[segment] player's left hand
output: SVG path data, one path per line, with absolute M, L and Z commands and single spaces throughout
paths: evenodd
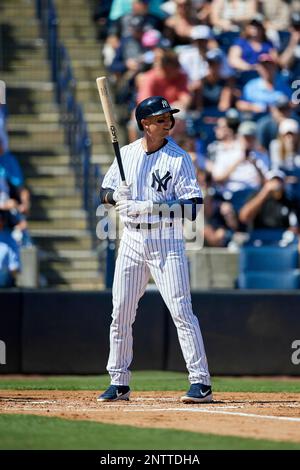
M 132 198 L 132 194 L 131 187 L 132 185 L 121 184 L 118 188 L 114 191 L 113 196 L 114 201 L 117 202 L 123 200 L 131 200 Z
M 143 214 L 152 213 L 153 207 L 153 202 L 149 200 L 147 201 L 121 200 L 123 201 L 118 201 L 116 205 L 116 210 L 120 215 L 124 216 L 135 217 Z

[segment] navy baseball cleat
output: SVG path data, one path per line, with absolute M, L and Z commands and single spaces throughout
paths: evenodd
M 129 386 L 114 385 L 110 385 L 106 391 L 97 398 L 97 401 L 102 401 L 102 402 L 106 401 L 129 400 L 130 393 L 130 389 Z
M 209 386 L 199 383 L 194 383 L 196 384 L 191 384 L 190 388 L 187 393 L 183 396 L 181 397 L 181 401 L 185 403 L 207 403 L 212 402 L 213 397 L 212 392 L 211 386 Z

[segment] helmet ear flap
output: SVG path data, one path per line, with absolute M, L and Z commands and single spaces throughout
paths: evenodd
M 141 119 L 137 119 L 137 122 L 139 130 L 143 131 L 144 130 L 143 126 L 141 122 Z

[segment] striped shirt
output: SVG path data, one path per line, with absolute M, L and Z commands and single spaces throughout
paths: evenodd
M 172 138 L 168 138 L 165 145 L 156 151 L 150 154 L 145 151 L 142 145 L 142 138 L 121 148 L 121 155 L 127 184 L 131 186 L 133 200 L 151 200 L 156 203 L 160 203 L 181 199 L 201 198 L 202 194 L 196 178 L 194 167 L 191 158 L 188 153 L 181 148 Z M 121 178 L 116 159 L 115 159 L 103 180 L 102 187 L 107 188 L 116 189 L 121 183 Z M 141 222 L 147 222 L 152 223 L 158 221 L 158 216 L 150 215 L 144 215 L 134 220 Z

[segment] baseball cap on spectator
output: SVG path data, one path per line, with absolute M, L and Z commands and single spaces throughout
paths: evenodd
M 206 25 L 197 25 L 192 28 L 190 36 L 192 40 L 208 40 L 213 38 L 214 37 L 210 27 Z
M 171 16 L 175 14 L 176 12 L 176 6 L 173 0 L 169 0 L 171 1 L 167 1 L 163 2 L 160 6 L 160 8 L 167 16 Z
M 255 122 L 251 121 L 245 121 L 241 123 L 238 128 L 238 134 L 242 136 L 256 136 L 257 128 L 257 126 Z
M 290 108 L 290 101 L 288 97 L 288 96 L 280 94 L 277 98 L 275 102 L 275 106 L 279 109 L 285 109 Z
M 222 50 L 218 48 L 213 48 L 215 49 L 210 49 L 206 54 L 206 60 L 209 62 L 215 62 L 219 63 L 222 62 L 223 58 L 223 54 Z
M 284 135 L 288 133 L 297 134 L 298 134 L 299 130 L 299 125 L 297 121 L 293 119 L 284 119 L 279 125 L 278 131 L 280 135 Z
M 264 24 L 264 19 L 265 19 L 264 15 L 257 13 L 249 22 L 249 24 L 254 25 L 256 25 L 264 27 L 263 22 Z
M 231 108 L 225 113 L 225 117 L 228 127 L 236 131 L 240 123 L 240 113 L 235 108 Z
M 294 27 L 300 27 L 300 12 L 296 11 L 291 14 L 290 22 L 291 20 L 291 25 Z
M 272 180 L 270 179 L 276 178 L 281 179 L 283 182 L 285 179 L 285 173 L 283 171 L 276 169 L 278 170 L 271 170 L 266 173 L 266 175 L 265 175 L 267 180 Z
M 225 116 L 227 120 L 240 120 L 240 114 L 238 110 L 234 108 L 231 108 L 226 111 Z
M 144 27 L 145 20 L 144 16 L 140 15 L 133 15 L 129 20 L 129 27 L 133 28 L 135 30 L 142 31 Z
M 143 33 L 143 35 L 141 41 L 143 47 L 147 47 L 149 48 L 156 47 L 159 43 L 161 39 L 162 35 L 159 30 L 153 29 L 151 29 Z

